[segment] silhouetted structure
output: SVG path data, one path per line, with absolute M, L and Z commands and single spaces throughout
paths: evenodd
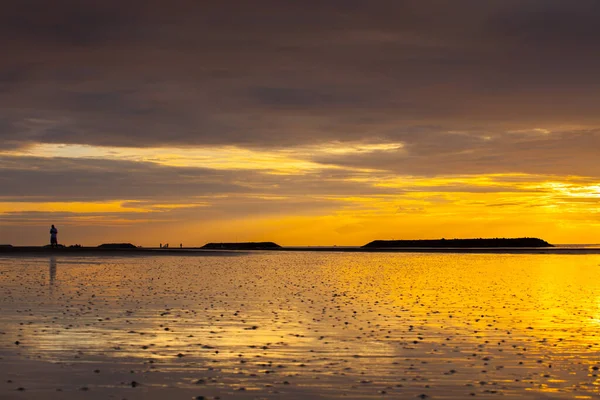
M 53 225 L 52 224 L 50 231 L 50 244 L 52 247 L 56 247 L 58 245 L 57 236 L 58 232 L 57 228 Z
M 281 249 L 281 246 L 273 242 L 243 242 L 239 243 L 209 243 L 204 245 L 201 249 L 215 249 L 238 250 L 264 250 Z
M 102 244 L 97 248 L 106 249 L 134 249 L 138 248 L 134 245 L 130 243 L 105 243 L 107 244 Z
M 544 240 L 537 238 L 479 238 L 477 239 L 458 239 L 420 240 L 375 240 L 361 247 L 363 248 L 491 248 L 542 247 L 555 247 Z

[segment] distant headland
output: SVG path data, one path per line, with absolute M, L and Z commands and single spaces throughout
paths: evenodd
M 519 248 L 526 247 L 530 248 L 547 247 L 554 247 L 553 245 L 539 238 L 486 238 L 464 239 L 446 239 L 422 240 L 375 240 L 361 247 L 366 249 L 385 248 Z

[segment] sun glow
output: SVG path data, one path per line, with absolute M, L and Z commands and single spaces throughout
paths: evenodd
M 361 154 L 375 152 L 396 151 L 404 146 L 400 143 L 354 143 L 344 144 L 336 142 L 327 145 L 298 147 L 292 150 L 286 149 L 273 149 L 267 150 L 255 149 L 248 149 L 232 146 L 218 146 L 199 148 L 123 148 L 81 145 L 51 144 L 35 144 L 23 150 L 15 152 L 0 152 L 0 155 L 47 157 L 60 157 L 80 159 L 96 159 L 119 160 L 138 162 L 149 162 L 166 166 L 196 168 L 207 168 L 225 170 L 254 170 L 270 172 L 277 174 L 296 174 L 325 169 L 343 169 L 334 165 L 326 165 L 311 161 L 311 158 L 320 154 Z M 347 169 L 369 172 L 370 169 L 351 168 L 343 167 Z
M 594 235 L 600 234 L 600 182 L 590 177 L 517 173 L 503 174 L 456 174 L 421 176 L 394 173 L 389 171 L 324 164 L 314 161 L 326 155 L 352 157 L 367 154 L 406 157 L 403 143 L 333 143 L 284 149 L 244 149 L 232 146 L 196 148 L 121 148 L 72 145 L 38 144 L 23 150 L 2 153 L 13 158 L 28 157 L 131 162 L 132 168 L 151 166 L 168 167 L 185 177 L 185 183 L 159 178 L 170 185 L 182 184 L 186 187 L 207 183 L 218 188 L 207 193 L 201 191 L 179 196 L 176 188 L 161 191 L 160 195 L 100 200 L 55 201 L 39 196 L 0 199 L 0 226 L 32 225 L 59 222 L 70 225 L 76 232 L 78 227 L 119 226 L 124 238 L 135 237 L 141 245 L 155 244 L 156 237 L 177 237 L 176 241 L 199 244 L 216 240 L 274 240 L 286 245 L 323 244 L 356 245 L 378 238 L 419 238 L 509 236 L 539 236 L 551 242 L 592 242 Z M 219 192 L 219 185 L 227 183 L 224 179 L 232 179 L 229 184 L 236 184 L 234 191 Z M 209 181 L 196 171 L 216 171 Z M 23 171 L 37 167 L 22 163 Z

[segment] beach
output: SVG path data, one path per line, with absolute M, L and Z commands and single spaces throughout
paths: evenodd
M 128 399 L 199 398 L 213 399 L 402 398 L 461 399 L 468 398 L 598 398 L 599 370 L 597 331 L 600 326 L 600 282 L 596 279 L 600 263 L 599 254 L 489 254 L 414 252 L 386 253 L 311 251 L 269 251 L 193 254 L 109 253 L 1 255 L 0 266 L 0 399 Z

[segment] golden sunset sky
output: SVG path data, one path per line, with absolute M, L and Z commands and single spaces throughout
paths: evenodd
M 173 245 L 197 246 L 212 241 L 274 241 L 283 245 L 362 245 L 374 239 L 399 239 L 534 236 L 555 243 L 600 243 L 600 67 L 600 2 L 593 0 L 487 0 L 273 1 L 159 1 L 91 2 L 57 0 L 50 10 L 43 0 L 24 0 L 5 7 L 0 15 L 0 140 L 0 243 L 46 245 L 50 223 L 58 226 L 60 243 L 94 245 L 106 242 L 130 242 L 142 246 Z

